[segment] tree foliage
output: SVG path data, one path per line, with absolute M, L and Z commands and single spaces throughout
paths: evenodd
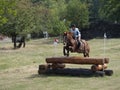
M 20 0 L 14 1 L 16 0 L 12 1 L 14 0 L 4 0 L 5 3 L 7 3 L 6 2 L 10 4 L 11 7 L 8 6 L 8 9 L 6 12 L 8 13 L 4 13 L 4 15 L 3 19 L 6 19 L 6 22 L 4 22 L 0 25 L 3 25 L 1 26 L 1 30 L 0 32 L 6 35 L 11 36 L 14 34 L 17 35 L 22 34 L 26 35 L 24 34 L 30 33 L 33 29 L 33 22 L 34 24 L 33 20 L 34 20 L 32 16 L 33 15 L 32 12 L 30 5 L 30 3 L 26 2 L 29 0 L 22 0 L 18 1 Z M 9 4 L 6 4 L 3 6 L 5 7 Z M 8 10 L 10 10 L 11 12 L 10 14 Z M 14 6 L 14 10 L 13 8 Z
M 109 21 L 116 22 L 114 21 L 119 22 L 120 22 L 120 1 L 118 0 L 101 0 L 101 5 L 100 14 L 102 19 L 107 19 Z
M 89 18 L 89 14 L 88 7 L 86 3 L 82 2 L 79 0 L 70 0 L 67 7 L 67 15 L 66 16 L 67 20 L 71 22 L 71 23 L 75 23 L 79 28 L 83 28 L 87 26 L 89 23 L 88 22 Z
M 36 33 L 42 32 L 41 33 L 44 31 L 47 31 L 53 35 L 58 35 L 62 33 L 69 28 L 70 23 L 74 23 L 78 25 L 78 26 L 82 28 L 88 25 L 89 22 L 88 21 L 89 17 L 88 16 L 89 14 L 87 4 L 83 2 L 80 1 L 82 0 L 11 0 L 7 0 L 7 3 L 11 5 L 11 7 L 9 6 L 9 10 L 10 8 L 11 12 L 16 12 L 12 14 L 14 15 L 9 15 L 9 13 L 5 14 L 4 15 L 3 20 L 1 24 L 2 25 L 1 30 L 2 28 L 2 33 L 6 34 L 7 36 L 8 34 L 10 35 L 14 33 L 17 34 L 25 34 L 33 32 Z M 6 3 L 4 6 L 4 7 L 8 6 Z M 8 21 L 8 17 L 6 16 L 10 16 Z M 4 0 L 3 2 L 5 2 Z M 5 11 L 4 9 L 3 11 Z M 11 4 L 12 3 L 14 4 Z
M 0 0 L 0 33 L 2 33 L 11 36 L 14 34 L 19 35 L 25 35 L 29 33 L 43 33 L 41 32 L 46 31 L 49 33 L 53 35 L 59 35 L 61 34 L 69 28 L 70 24 L 75 23 L 78 27 L 83 29 L 87 27 L 91 23 L 91 19 L 95 19 L 93 21 L 95 22 L 96 19 L 100 19 L 104 20 L 115 21 L 120 22 L 120 4 L 119 0 Z
M 0 0 L 0 26 L 2 26 L 2 25 L 7 23 L 10 19 L 11 18 L 13 17 L 11 16 L 16 16 L 16 12 L 15 7 L 16 5 L 15 0 Z

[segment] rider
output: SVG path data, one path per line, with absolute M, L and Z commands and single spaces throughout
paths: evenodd
M 74 36 L 73 37 L 77 42 L 77 48 L 81 47 L 80 46 L 81 34 L 79 30 L 74 23 L 73 25 L 72 23 L 70 30 L 70 32 L 72 32 Z

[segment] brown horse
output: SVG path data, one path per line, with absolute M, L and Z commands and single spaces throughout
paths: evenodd
M 77 42 L 73 37 L 73 33 L 69 32 L 64 32 L 63 39 L 64 46 L 63 49 L 63 53 L 65 56 L 69 56 L 69 51 L 73 52 L 82 53 L 83 53 L 84 57 L 89 57 L 90 48 L 87 42 L 88 41 L 82 40 L 80 40 L 80 47 L 78 47 Z M 66 53 L 66 51 L 67 51 L 67 52 Z

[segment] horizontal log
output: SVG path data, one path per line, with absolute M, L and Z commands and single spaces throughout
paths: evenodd
M 42 74 L 45 73 L 48 68 L 48 67 L 47 63 L 46 65 L 42 64 L 44 65 L 39 65 L 38 74 Z
M 84 57 L 80 57 L 76 56 L 78 57 L 56 57 L 46 58 L 46 62 L 49 63 L 66 63 L 70 64 L 68 63 L 73 64 L 99 64 L 103 65 L 105 63 L 109 63 L 109 58 L 96 58 Z
M 112 76 L 113 74 L 113 70 L 104 70 L 105 74 L 105 75 Z
M 52 69 L 47 69 L 45 73 L 41 73 L 47 75 L 63 75 L 74 76 L 78 76 L 76 77 L 81 76 L 83 77 L 84 75 L 85 77 L 88 76 L 86 77 L 91 76 L 89 77 L 94 76 L 96 77 L 97 75 L 97 77 L 106 75 L 104 74 L 106 73 L 102 71 L 98 71 L 94 72 L 89 69 L 86 69 L 82 68 L 84 69 L 80 68 L 79 69 L 77 68 L 71 68 L 73 69 L 69 68 L 66 68 L 62 69 L 54 69 L 56 70 Z
M 50 65 L 50 68 L 55 69 L 62 68 L 60 69 L 65 68 L 65 64 L 61 64 L 57 63 L 57 64 L 54 63 Z

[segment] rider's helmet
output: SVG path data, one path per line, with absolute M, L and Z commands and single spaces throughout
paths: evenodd
M 74 25 L 73 23 L 71 26 L 72 29 L 72 27 L 76 27 L 75 23 Z

